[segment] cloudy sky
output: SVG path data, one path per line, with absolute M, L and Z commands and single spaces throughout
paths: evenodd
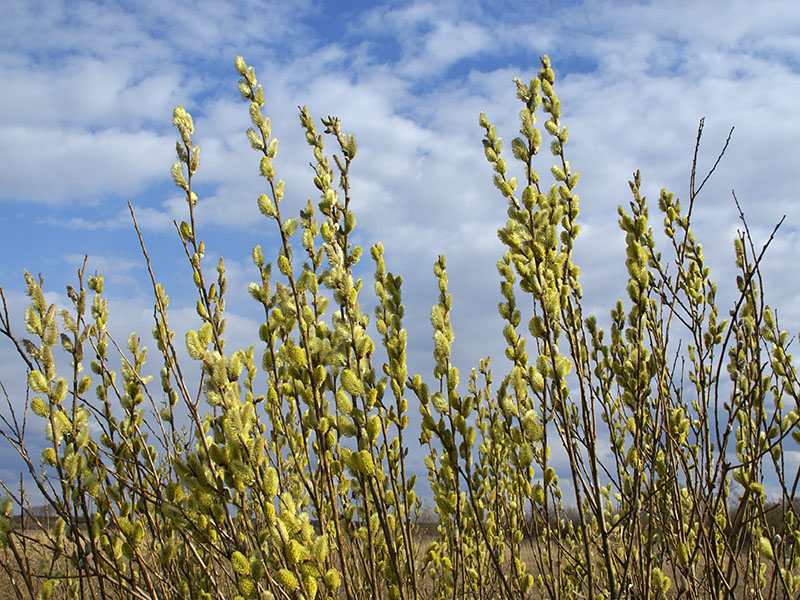
M 516 135 L 518 110 L 513 77 L 535 77 L 541 54 L 551 56 L 569 135 L 568 158 L 579 173 L 583 231 L 575 260 L 581 265 L 587 311 L 604 318 L 616 298 L 625 297 L 623 240 L 617 225 L 616 207 L 629 201 L 628 179 L 640 168 L 657 226 L 655 201 L 662 186 L 685 198 L 699 118 L 707 118 L 699 168 L 709 168 L 733 126 L 732 144 L 695 210 L 695 226 L 723 292 L 731 291 L 732 239 L 739 225 L 730 190 L 735 190 L 759 243 L 765 241 L 775 221 L 788 215 L 769 256 L 767 292 L 787 329 L 800 329 L 796 256 L 800 215 L 795 177 L 800 159 L 800 13 L 794 1 L 622 2 L 525 1 L 347 2 L 77 2 L 6 0 L 0 13 L 0 279 L 11 309 L 21 316 L 24 307 L 23 268 L 43 275 L 49 300 L 63 302 L 65 288 L 88 253 L 88 270 L 104 272 L 114 331 L 123 339 L 133 329 L 150 341 L 152 305 L 142 259 L 126 203 L 133 204 L 158 276 L 173 299 L 172 323 L 179 329 L 196 328 L 189 270 L 171 221 L 184 219 L 187 207 L 169 175 L 177 135 L 171 124 L 172 108 L 179 103 L 193 114 L 202 158 L 198 177 L 200 230 L 212 265 L 223 254 L 229 274 L 229 346 L 242 348 L 256 342 L 257 317 L 245 287 L 256 276 L 249 257 L 255 243 L 275 252 L 275 228 L 258 213 L 255 198 L 264 191 L 256 156 L 246 140 L 247 106 L 239 96 L 233 58 L 241 54 L 256 69 L 280 145 L 276 173 L 287 182 L 286 210 L 295 211 L 316 195 L 308 163 L 312 158 L 297 119 L 297 106 L 307 105 L 315 119 L 336 114 L 360 144 L 352 184 L 362 246 L 384 241 L 389 269 L 404 276 L 411 369 L 431 378 L 429 311 L 437 292 L 431 266 L 439 253 L 447 254 L 456 328 L 455 361 L 465 370 L 490 353 L 500 370 L 503 345 L 496 310 L 499 295 L 495 265 L 501 251 L 495 232 L 505 219 L 505 203 L 491 184 L 491 171 L 483 156 L 478 114 L 483 109 L 507 143 Z M 0 378 L 18 402 L 23 378 L 9 344 L 0 339 Z M 14 480 L 14 463 L 5 463 L 0 478 Z M 548 152 L 542 152 L 541 173 L 549 172 Z M 361 300 L 372 305 L 370 284 Z

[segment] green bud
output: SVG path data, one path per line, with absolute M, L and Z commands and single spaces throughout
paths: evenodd
M 670 578 L 664 574 L 662 570 L 658 567 L 654 567 L 652 571 L 652 575 L 651 579 L 654 587 L 659 590 L 663 593 L 667 592 L 670 586 L 671 582 Z
M 63 402 L 66 397 L 68 390 L 68 384 L 65 378 L 59 377 L 56 381 L 52 394 L 54 401 L 58 403 Z
M 677 557 L 681 565 L 685 566 L 688 565 L 688 550 L 686 544 L 680 541 L 677 548 Z
M 351 233 L 355 229 L 356 223 L 356 218 L 354 212 L 348 211 L 345 216 L 345 233 Z
M 239 92 L 245 100 L 253 100 L 253 91 L 248 83 L 243 79 L 239 79 Z
M 570 175 L 568 179 L 567 184 L 570 189 L 572 189 L 576 187 L 580 177 L 580 174 L 576 172 L 571 174 Z
M 770 560 L 774 560 L 774 555 L 771 542 L 767 537 L 761 536 L 758 541 L 758 550 L 761 555 Z
M 254 264 L 259 268 L 263 266 L 265 262 L 263 253 L 261 245 L 257 245 L 253 248 L 252 255 Z
M 355 158 L 357 151 L 357 147 L 356 140 L 354 135 L 350 134 L 348 137 L 348 141 L 345 149 L 348 157 L 351 160 Z
M 40 592 L 40 597 L 44 600 L 49 600 L 52 596 L 57 580 L 55 579 L 48 579 L 43 582 L 41 591 Z
M 0 502 L 0 515 L 7 517 L 10 517 L 13 510 L 13 500 L 8 496 L 4 496 Z
M 528 573 L 523 577 L 522 590 L 522 594 L 527 594 L 532 588 L 534 584 L 534 578 L 532 574 Z
M 312 549 L 312 555 L 315 561 L 319 563 L 324 563 L 327 558 L 328 554 L 328 544 L 327 537 L 324 535 L 320 536 L 314 541 Z
M 191 153 L 189 163 L 189 170 L 191 174 L 195 174 L 199 167 L 199 162 L 200 146 L 192 146 Z
M 519 459 L 522 466 L 525 467 L 529 466 L 531 464 L 533 457 L 533 453 L 532 449 L 530 445 L 526 443 L 527 444 L 523 444 L 519 451 Z

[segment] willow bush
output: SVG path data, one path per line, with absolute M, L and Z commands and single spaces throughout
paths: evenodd
M 192 270 L 200 327 L 176 338 L 168 318 L 169 297 L 150 272 L 155 300 L 153 333 L 161 373 L 154 383 L 143 374 L 147 350 L 133 333 L 122 348 L 109 333 L 103 277 L 78 271 L 77 287 L 68 287 L 69 310 L 46 304 L 41 281 L 25 274 L 30 305 L 24 313 L 30 340 L 12 334 L 7 308 L 0 324 L 26 369 L 30 401 L 18 415 L 9 399 L 2 434 L 21 457 L 54 517 L 48 524 L 31 510 L 23 490 L 6 481 L 2 523 L 3 565 L 21 596 L 160 599 L 467 598 L 767 598 L 800 596 L 800 527 L 794 499 L 800 473 L 792 456 L 800 439 L 797 374 L 788 350 L 789 338 L 764 300 L 759 269 L 766 246 L 756 249 L 746 224 L 734 242 L 738 296 L 725 313 L 716 305 L 716 287 L 690 224 L 697 193 L 694 166 L 687 207 L 665 190 L 658 199 L 666 245 L 658 251 L 638 172 L 631 183 L 632 201 L 618 212 L 626 243 L 627 297 L 612 308 L 607 333 L 582 311 L 582 289 L 572 250 L 580 231 L 576 173 L 565 156 L 567 138 L 548 57 L 529 84 L 516 79 L 521 129 L 510 145 L 518 177 L 511 176 L 501 139 L 485 114 L 479 120 L 495 184 L 507 204 L 508 222 L 497 232 L 506 249 L 498 262 L 507 372 L 495 380 L 487 357 L 464 381 L 450 359 L 454 336 L 445 256 L 433 266 L 440 297 L 431 312 L 434 345 L 432 378 L 408 374 L 401 278 L 387 271 L 382 243 L 371 247 L 376 303 L 373 335 L 359 301 L 364 282 L 352 275 L 363 251 L 351 241 L 356 222 L 349 183 L 358 145 L 334 116 L 321 121 L 321 132 L 305 107 L 298 116 L 310 147 L 319 201 L 288 217 L 283 213 L 284 181 L 276 177 L 277 145 L 253 69 L 239 56 L 236 67 L 253 126 L 246 131 L 266 186 L 257 206 L 280 234 L 276 273 L 259 245 L 251 252 L 258 277 L 248 291 L 265 312 L 256 344 L 246 349 L 225 348 L 225 264 L 209 268 L 195 220 L 199 158 L 191 115 L 179 106 L 173 115 L 180 136 L 171 176 L 186 195 L 188 217 L 176 227 Z M 406 458 L 423 447 L 436 524 L 421 526 L 419 486 Z M 30 454 L 24 429 L 31 411 L 48 439 L 41 456 Z M 551 450 L 569 459 L 570 499 L 564 499 Z M 188 365 L 180 362 L 183 344 L 202 375 L 200 390 L 189 388 Z M 546 138 L 555 164 L 541 174 L 536 167 Z M 66 373 L 57 370 L 54 352 L 66 352 L 71 365 Z M 409 432 L 409 411 L 419 410 L 421 430 Z

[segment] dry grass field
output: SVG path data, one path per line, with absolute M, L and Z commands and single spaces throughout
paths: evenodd
M 12 599 L 29 600 L 37 600 L 42 589 L 45 577 L 31 577 L 29 573 L 21 572 L 18 561 L 10 548 L 2 548 L 0 552 L 0 600 Z M 44 566 L 51 563 L 50 553 L 42 547 L 43 533 L 30 530 L 24 535 L 14 535 L 22 552 L 18 556 L 23 560 L 26 552 L 28 564 Z M 690 588 L 681 588 L 673 571 L 665 573 L 672 578 L 672 584 L 667 593 L 657 597 L 667 599 L 675 599 L 688 598 L 701 600 L 716 598 L 707 587 L 706 582 L 700 581 Z M 529 571 L 536 576 L 541 573 L 536 567 L 536 556 L 543 556 L 546 552 L 539 542 L 529 541 L 523 545 L 521 558 L 528 566 Z M 779 593 L 759 596 L 753 590 L 749 590 L 740 577 L 734 596 L 726 596 L 726 600 L 748 600 L 752 598 L 768 598 L 776 600 L 790 600 L 787 595 Z M 422 526 L 418 539 L 419 545 L 418 559 L 421 570 L 425 550 L 435 537 L 435 532 L 432 526 Z M 433 600 L 434 596 L 432 583 L 429 577 L 424 577 L 419 587 L 420 598 L 424 600 Z M 87 579 L 79 583 L 84 586 L 85 598 L 98 597 L 98 584 L 96 580 Z M 62 585 L 53 590 L 50 600 L 68 600 L 69 596 L 67 586 Z M 535 587 L 525 598 L 536 599 L 545 597 Z M 739 573 L 744 574 L 746 567 L 744 561 L 736 566 Z M 765 575 L 768 582 L 773 575 L 773 570 L 769 568 Z M 634 596 L 623 595 L 624 600 L 633 600 Z M 231 590 L 231 598 L 237 592 Z M 119 597 L 112 593 L 111 598 Z

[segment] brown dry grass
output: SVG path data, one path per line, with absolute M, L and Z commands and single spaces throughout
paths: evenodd
M 26 568 L 26 565 L 36 566 L 41 559 L 49 559 L 49 553 L 42 545 L 44 533 L 34 530 L 27 530 L 23 532 L 15 532 L 10 536 L 13 547 L 5 547 L 0 550 L 0 598 L 7 599 L 18 598 L 22 600 L 35 599 L 41 590 L 44 578 L 36 577 L 33 573 L 34 569 Z M 60 600 L 66 596 L 62 593 L 51 596 L 52 600 Z
M 0 600 L 17 598 L 21 600 L 36 600 L 44 582 L 44 577 L 27 577 L 32 584 L 29 590 L 23 573 L 14 554 L 10 548 L 1 548 L 0 553 Z M 23 535 L 18 532 L 12 533 L 18 557 L 34 568 L 42 558 L 51 559 L 46 550 L 41 543 L 44 539 L 44 533 L 29 530 Z M 693 598 L 704 599 L 713 597 L 707 587 L 707 582 L 697 581 L 691 590 L 681 589 L 675 572 L 668 570 L 664 572 L 672 579 L 672 584 L 666 595 L 660 597 L 668 599 Z M 537 540 L 529 540 L 522 545 L 520 558 L 526 563 L 529 571 L 535 576 L 541 574 L 536 568 L 535 556 L 547 550 L 541 546 L 542 542 Z M 422 558 L 427 547 L 435 538 L 435 532 L 422 529 L 417 539 L 419 546 L 420 573 L 422 568 Z M 740 579 L 733 596 L 728 596 L 728 600 L 744 600 L 757 597 L 748 590 Z M 433 588 L 431 580 L 427 577 L 422 577 L 420 584 L 420 597 L 426 600 L 433 597 Z M 66 586 L 61 585 L 51 596 L 51 600 L 65 600 L 68 596 Z M 537 599 L 542 596 L 535 587 L 528 596 Z M 789 600 L 784 594 L 780 593 L 770 596 L 776 600 Z M 744 557 L 737 566 L 739 573 L 745 573 Z M 769 582 L 775 568 L 768 568 L 765 575 Z M 96 587 L 96 582 L 85 581 L 84 585 Z M 696 565 L 699 573 L 702 565 Z

